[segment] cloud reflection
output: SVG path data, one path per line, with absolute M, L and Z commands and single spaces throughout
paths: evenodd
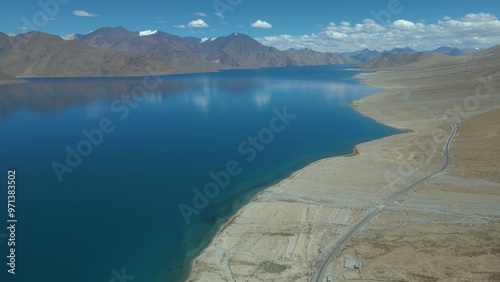
M 209 96 L 205 95 L 201 96 L 202 95 L 197 95 L 192 98 L 192 100 L 194 105 L 198 108 L 205 113 L 209 112 L 208 111 L 208 107 L 210 102 L 210 100 Z
M 237 97 L 251 95 L 251 103 L 258 108 L 266 107 L 271 103 L 276 93 L 307 93 L 307 95 L 324 95 L 326 104 L 351 100 L 354 92 L 364 95 L 373 90 L 359 84 L 344 83 L 323 78 L 319 80 L 308 80 L 303 78 L 301 73 L 293 73 L 290 79 L 274 69 L 272 70 L 258 70 L 266 75 L 255 75 L 255 70 L 249 76 L 246 72 L 222 73 L 200 74 L 192 75 L 162 76 L 160 85 L 147 94 L 146 102 L 151 103 L 163 103 L 167 96 L 189 94 L 185 95 L 186 103 L 191 103 L 206 114 L 217 95 L 231 95 Z M 91 105 L 85 112 L 90 117 L 96 117 L 102 109 L 93 108 L 94 100 L 111 101 L 124 95 L 129 95 L 135 87 L 142 84 L 142 78 L 46 78 L 44 79 L 32 79 L 27 83 L 22 84 L 0 85 L 0 117 L 5 117 L 20 109 L 25 109 L 40 112 L 51 112 L 60 110 L 72 105 Z
M 271 94 L 269 92 L 258 94 L 252 97 L 255 104 L 258 108 L 262 108 L 268 105 L 271 101 Z
M 26 109 L 46 113 L 60 110 L 71 105 L 86 105 L 93 107 L 94 100 L 106 100 L 111 101 L 121 97 L 121 95 L 130 95 L 135 87 L 143 84 L 142 79 L 136 78 L 119 79 L 115 78 L 56 78 L 52 79 L 35 79 L 27 83 L 19 84 L 0 85 L 0 117 L 8 116 L 20 109 Z M 146 96 L 146 101 L 152 103 L 161 103 L 165 97 L 196 86 L 191 85 L 170 80 L 161 83 Z M 97 114 L 98 109 L 93 108 L 86 109 L 87 113 L 92 115 Z

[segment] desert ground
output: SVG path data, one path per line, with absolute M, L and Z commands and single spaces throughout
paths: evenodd
M 221 229 L 213 241 L 194 262 L 188 281 L 327 281 L 328 276 L 332 281 L 500 281 L 500 47 L 483 52 L 459 57 L 436 56 L 405 66 L 380 70 L 376 73 L 359 75 L 365 83 L 380 87 L 383 91 L 354 102 L 352 106 L 362 114 L 395 128 L 404 129 L 408 132 L 358 145 L 358 154 L 321 160 L 306 167 L 276 185 L 262 191 Z

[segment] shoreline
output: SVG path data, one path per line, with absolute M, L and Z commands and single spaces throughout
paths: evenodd
M 326 158 L 312 163 L 280 182 L 261 191 L 222 226 L 210 243 L 192 262 L 187 281 L 239 281 L 243 279 L 302 281 L 322 281 L 323 277 L 317 277 L 319 266 L 326 261 L 325 275 L 336 274 L 335 279 L 347 279 L 412 280 L 424 274 L 443 279 L 441 270 L 447 261 L 454 260 L 455 278 L 478 277 L 470 266 L 471 259 L 477 265 L 488 265 L 491 271 L 496 271 L 495 264 L 500 258 L 474 257 L 458 254 L 453 246 L 460 246 L 473 252 L 477 238 L 470 234 L 471 225 L 478 231 L 494 228 L 488 222 L 500 222 L 500 180 L 495 169 L 498 153 L 493 153 L 494 148 L 484 152 L 489 157 L 463 159 L 481 169 L 480 179 L 469 178 L 477 174 L 474 169 L 464 169 L 456 163 L 471 145 L 460 145 L 466 142 L 488 146 L 497 140 L 500 132 L 489 115 L 500 114 L 500 95 L 477 95 L 477 78 L 488 70 L 498 76 L 498 63 L 479 59 L 472 55 L 461 58 L 476 62 L 473 68 L 452 59 L 444 65 L 435 64 L 430 60 L 418 62 L 415 66 L 357 75 L 364 83 L 382 89 L 375 93 L 352 102 L 350 106 L 359 113 L 385 125 L 402 129 L 406 134 L 398 134 L 356 145 L 357 153 L 354 158 L 338 157 Z M 451 166 L 428 181 L 419 182 L 441 165 L 446 141 L 436 137 L 439 132 L 447 134 L 455 119 L 439 115 L 475 97 L 491 98 L 476 108 L 462 114 L 464 119 L 451 148 Z M 383 210 L 368 221 L 368 225 L 354 235 L 340 251 L 336 260 L 328 261 L 329 254 L 356 223 L 372 212 L 375 207 Z M 460 138 L 470 132 L 469 120 L 481 119 L 499 132 L 485 131 L 489 139 Z M 381 244 L 386 245 L 393 241 L 382 241 L 396 231 L 405 241 L 403 246 L 387 260 L 387 251 L 374 256 Z M 352 271 L 344 266 L 344 260 L 361 258 L 367 265 L 362 270 Z M 436 268 L 425 268 L 425 274 L 420 264 L 404 265 L 409 256 L 423 262 L 432 260 Z M 433 248 L 436 253 L 431 257 L 419 247 L 427 241 L 436 242 Z M 441 237 L 432 234 L 450 229 L 462 237 Z M 398 194 L 408 183 L 418 183 L 407 195 Z M 465 228 L 463 218 L 467 211 L 489 219 L 467 217 Z M 485 85 L 484 89 L 499 89 L 500 84 L 491 79 L 495 85 Z M 389 198 L 397 200 L 387 208 L 382 204 Z M 486 159 L 491 159 L 489 166 L 481 163 Z M 490 244 L 491 240 L 483 236 L 481 240 Z M 419 234 L 423 242 L 410 235 Z M 402 169 L 410 167 L 408 173 L 401 173 Z M 414 249 L 410 248 L 416 239 L 418 243 Z M 461 243 L 462 238 L 468 240 L 468 244 Z
M 248 206 L 254 203 L 254 201 L 260 194 L 265 192 L 265 190 L 272 188 L 286 182 L 293 180 L 296 176 L 300 175 L 303 171 L 307 171 L 311 167 L 331 159 L 344 158 L 351 158 L 356 157 L 359 153 L 358 146 L 364 143 L 356 144 L 355 147 L 351 153 L 337 156 L 333 156 L 320 159 L 306 165 L 302 168 L 294 171 L 284 178 L 269 186 L 265 186 L 262 190 L 255 194 L 249 201 L 249 202 L 239 208 L 234 215 L 229 218 L 226 222 L 219 227 L 215 233 L 215 235 L 207 246 L 204 247 L 199 254 L 190 261 L 190 269 L 187 277 L 185 278 L 187 279 L 191 276 L 193 267 L 196 259 L 213 243 L 219 234 L 223 232 L 228 228 L 236 221 L 239 216 L 240 212 Z M 403 132 L 398 134 L 406 134 L 406 131 L 402 130 Z M 370 95 L 374 95 L 379 92 L 374 92 L 376 93 Z
M 254 195 L 248 203 L 240 207 L 236 213 L 227 220 L 227 222 L 221 225 L 208 245 L 202 249 L 200 253 L 190 261 L 190 266 L 188 275 L 186 281 L 191 281 L 190 277 L 193 273 L 193 269 L 195 262 L 207 248 L 211 246 L 220 234 L 230 227 L 237 219 L 243 211 L 251 205 L 256 203 L 259 195 L 266 193 L 266 190 L 271 189 L 275 187 L 280 186 L 284 183 L 291 181 L 302 173 L 315 166 L 324 162 L 331 160 L 346 158 L 352 158 L 357 156 L 360 154 L 359 147 L 361 145 L 375 141 L 384 139 L 391 136 L 405 134 L 415 132 L 411 129 L 393 127 L 400 130 L 403 132 L 373 140 L 361 143 L 355 145 L 353 150 L 351 153 L 342 155 L 328 157 L 317 160 L 309 164 L 298 170 L 291 172 L 288 176 L 274 184 L 266 187 Z M 366 83 L 364 79 L 359 76 L 364 75 L 372 75 L 378 73 L 378 71 L 358 69 L 352 69 L 345 69 L 351 71 L 356 71 L 360 73 L 352 77 L 354 79 L 359 80 L 360 83 L 367 86 L 377 87 L 377 86 Z M 359 114 L 364 116 L 364 114 L 355 108 L 353 103 L 359 101 L 364 98 L 350 102 L 349 106 Z M 385 91 L 381 87 L 380 89 L 365 97 L 373 96 Z M 384 125 L 391 126 L 391 125 L 384 124 Z
M 298 67 L 317 66 L 329 66 L 354 65 L 352 64 L 320 64 L 318 65 L 308 65 L 286 66 L 275 66 L 253 67 L 226 68 L 208 70 L 186 71 L 166 73 L 153 73 L 122 75 L 86 75 L 64 76 L 60 76 L 56 75 L 52 76 L 16 76 L 18 81 L 0 81 L 0 85 L 6 84 L 26 83 L 30 81 L 24 79 L 38 79 L 53 78 L 55 79 L 60 78 L 64 79 L 73 78 L 83 79 L 84 78 L 124 78 L 122 79 L 131 78 L 139 78 L 155 76 L 169 76 L 176 75 L 197 74 L 212 73 L 216 73 L 224 71 L 239 70 L 252 70 L 272 68 Z M 345 69 L 352 71 L 365 71 L 369 74 L 370 70 L 357 69 Z
M 64 76 L 57 76 L 59 75 L 51 76 L 15 76 L 20 81 L 0 81 L 0 84 L 5 84 L 26 83 L 30 81 L 24 79 L 50 79 L 48 78 L 57 79 L 67 79 L 74 78 L 78 79 L 93 78 L 116 78 L 120 79 L 133 78 L 141 78 L 155 76 L 162 76 L 179 75 L 192 74 L 213 73 L 217 73 L 226 69 L 217 69 L 215 70 L 200 71 L 186 72 L 160 73 L 141 74 L 119 75 L 86 75 Z
M 9 81 L 0 81 L 0 85 L 4 85 L 17 84 L 25 83 L 29 82 L 23 79 L 19 79 L 21 80 Z
M 238 210 L 236 214 L 230 217 L 228 221 L 219 227 L 216 233 L 216 237 L 220 232 L 221 233 L 233 223 L 237 218 L 239 213 L 245 206 L 250 205 L 259 194 L 264 192 L 268 189 L 280 184 L 281 182 L 285 182 L 293 180 L 293 178 L 299 175 L 310 167 L 318 164 L 327 160 L 337 158 L 347 158 L 354 157 L 360 155 L 357 146 L 364 143 L 361 143 L 356 145 L 352 153 L 342 155 L 323 158 L 315 161 L 309 164 L 298 170 L 291 172 L 288 176 L 281 180 L 280 180 L 275 184 L 268 186 L 264 188 L 254 196 L 252 198 L 248 203 L 244 205 Z M 404 134 L 407 132 L 399 133 L 400 134 Z

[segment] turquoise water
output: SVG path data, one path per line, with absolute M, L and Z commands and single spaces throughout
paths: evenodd
M 182 281 L 187 273 L 190 261 L 211 239 L 218 227 L 259 191 L 318 159 L 351 153 L 356 144 L 401 132 L 377 123 L 355 112 L 348 103 L 377 91 L 352 78 L 358 71 L 346 70 L 347 66 L 316 66 L 224 71 L 217 73 L 177 75 L 141 78 L 54 78 L 32 79 L 26 84 L 0 86 L 0 183 L 6 183 L 8 169 L 16 169 L 16 276 L 7 275 L 8 246 L 0 236 L 0 281 L 121 281 L 116 277 L 124 271 L 127 281 Z M 0 198 L 0 230 L 6 226 L 7 186 L 2 184 Z

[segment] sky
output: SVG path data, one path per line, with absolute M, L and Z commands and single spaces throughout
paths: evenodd
M 447 46 L 465 48 L 486 48 L 500 44 L 500 1 L 494 0 L 333 0 L 265 0 L 86 0 L 19 0 L 4 2 L 0 14 L 0 31 L 12 35 L 35 30 L 62 36 L 70 33 L 85 34 L 102 27 L 111 27 L 122 26 L 132 31 L 157 30 L 182 36 L 192 36 L 201 38 L 223 36 L 236 32 L 248 34 L 263 43 L 280 49 L 297 48 L 308 48 L 325 52 L 355 51 L 366 48 L 378 50 L 387 50 L 398 47 L 409 47 L 419 50 L 432 50 L 441 46 Z

